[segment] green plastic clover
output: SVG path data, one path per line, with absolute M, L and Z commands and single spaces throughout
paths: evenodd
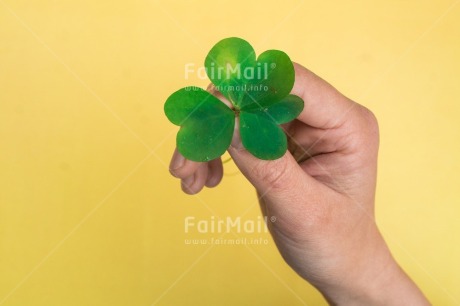
M 294 120 L 302 111 L 304 103 L 300 97 L 290 94 L 295 80 L 295 73 L 293 65 L 287 54 L 278 50 L 269 50 L 262 53 L 256 58 L 255 52 L 251 45 L 243 39 L 233 37 L 221 40 L 210 51 L 205 60 L 206 73 L 214 85 L 232 104 L 230 108 L 209 92 L 197 87 L 186 87 L 175 92 L 167 100 L 164 106 L 165 114 L 172 123 L 181 127 L 177 135 L 177 148 L 184 157 L 193 161 L 204 162 L 220 157 L 230 146 L 235 126 L 235 118 L 239 117 L 239 127 L 242 144 L 249 152 L 260 159 L 273 160 L 283 156 L 287 149 L 287 138 L 280 125 Z

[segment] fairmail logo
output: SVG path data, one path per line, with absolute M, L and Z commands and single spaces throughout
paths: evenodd
M 193 216 L 187 216 L 184 220 L 184 229 L 185 233 L 189 233 L 193 232 L 202 234 L 213 233 L 229 233 L 233 232 L 240 233 L 267 233 L 268 231 L 267 222 L 275 222 L 277 218 L 273 217 L 269 218 L 259 216 L 255 219 L 246 219 L 244 220 L 240 217 L 234 217 L 218 218 L 213 216 L 208 219 L 198 219 Z

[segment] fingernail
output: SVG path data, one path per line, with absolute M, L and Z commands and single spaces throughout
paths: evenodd
M 182 184 L 186 189 L 190 191 L 190 188 L 193 184 L 195 180 L 195 174 L 194 174 L 182 180 Z
M 173 158 L 170 165 L 170 170 L 174 171 L 180 168 L 184 165 L 185 161 L 185 159 L 177 150 L 174 154 Z

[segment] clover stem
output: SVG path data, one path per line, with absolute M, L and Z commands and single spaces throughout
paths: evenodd
M 232 160 L 232 158 L 230 157 L 222 161 L 222 165 L 223 164 L 227 163 Z
M 236 117 L 238 117 L 240 113 L 240 111 L 239 107 L 235 106 L 234 107 L 233 111 L 234 111 Z

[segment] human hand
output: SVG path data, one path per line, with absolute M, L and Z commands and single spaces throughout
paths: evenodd
M 379 137 L 377 121 L 372 113 L 364 107 L 348 99 L 326 82 L 302 66 L 295 64 L 296 80 L 292 93 L 301 97 L 305 102 L 305 108 L 296 120 L 283 126 L 288 137 L 289 151 L 282 157 L 274 161 L 258 160 L 243 148 L 238 131 L 238 120 L 229 152 L 236 165 L 257 190 L 263 215 L 276 217 L 276 222 L 267 224 L 281 254 L 286 261 L 297 273 L 316 287 L 331 304 L 360 305 L 429 305 L 428 301 L 394 260 L 376 225 L 374 215 L 374 205 Z M 212 187 L 219 183 L 223 173 L 221 160 L 217 159 L 207 163 L 198 163 L 187 160 L 176 151 L 171 162 L 171 173 L 182 180 L 182 188 L 186 193 L 195 194 L 205 186 Z M 227 103 L 220 93 L 212 92 Z

